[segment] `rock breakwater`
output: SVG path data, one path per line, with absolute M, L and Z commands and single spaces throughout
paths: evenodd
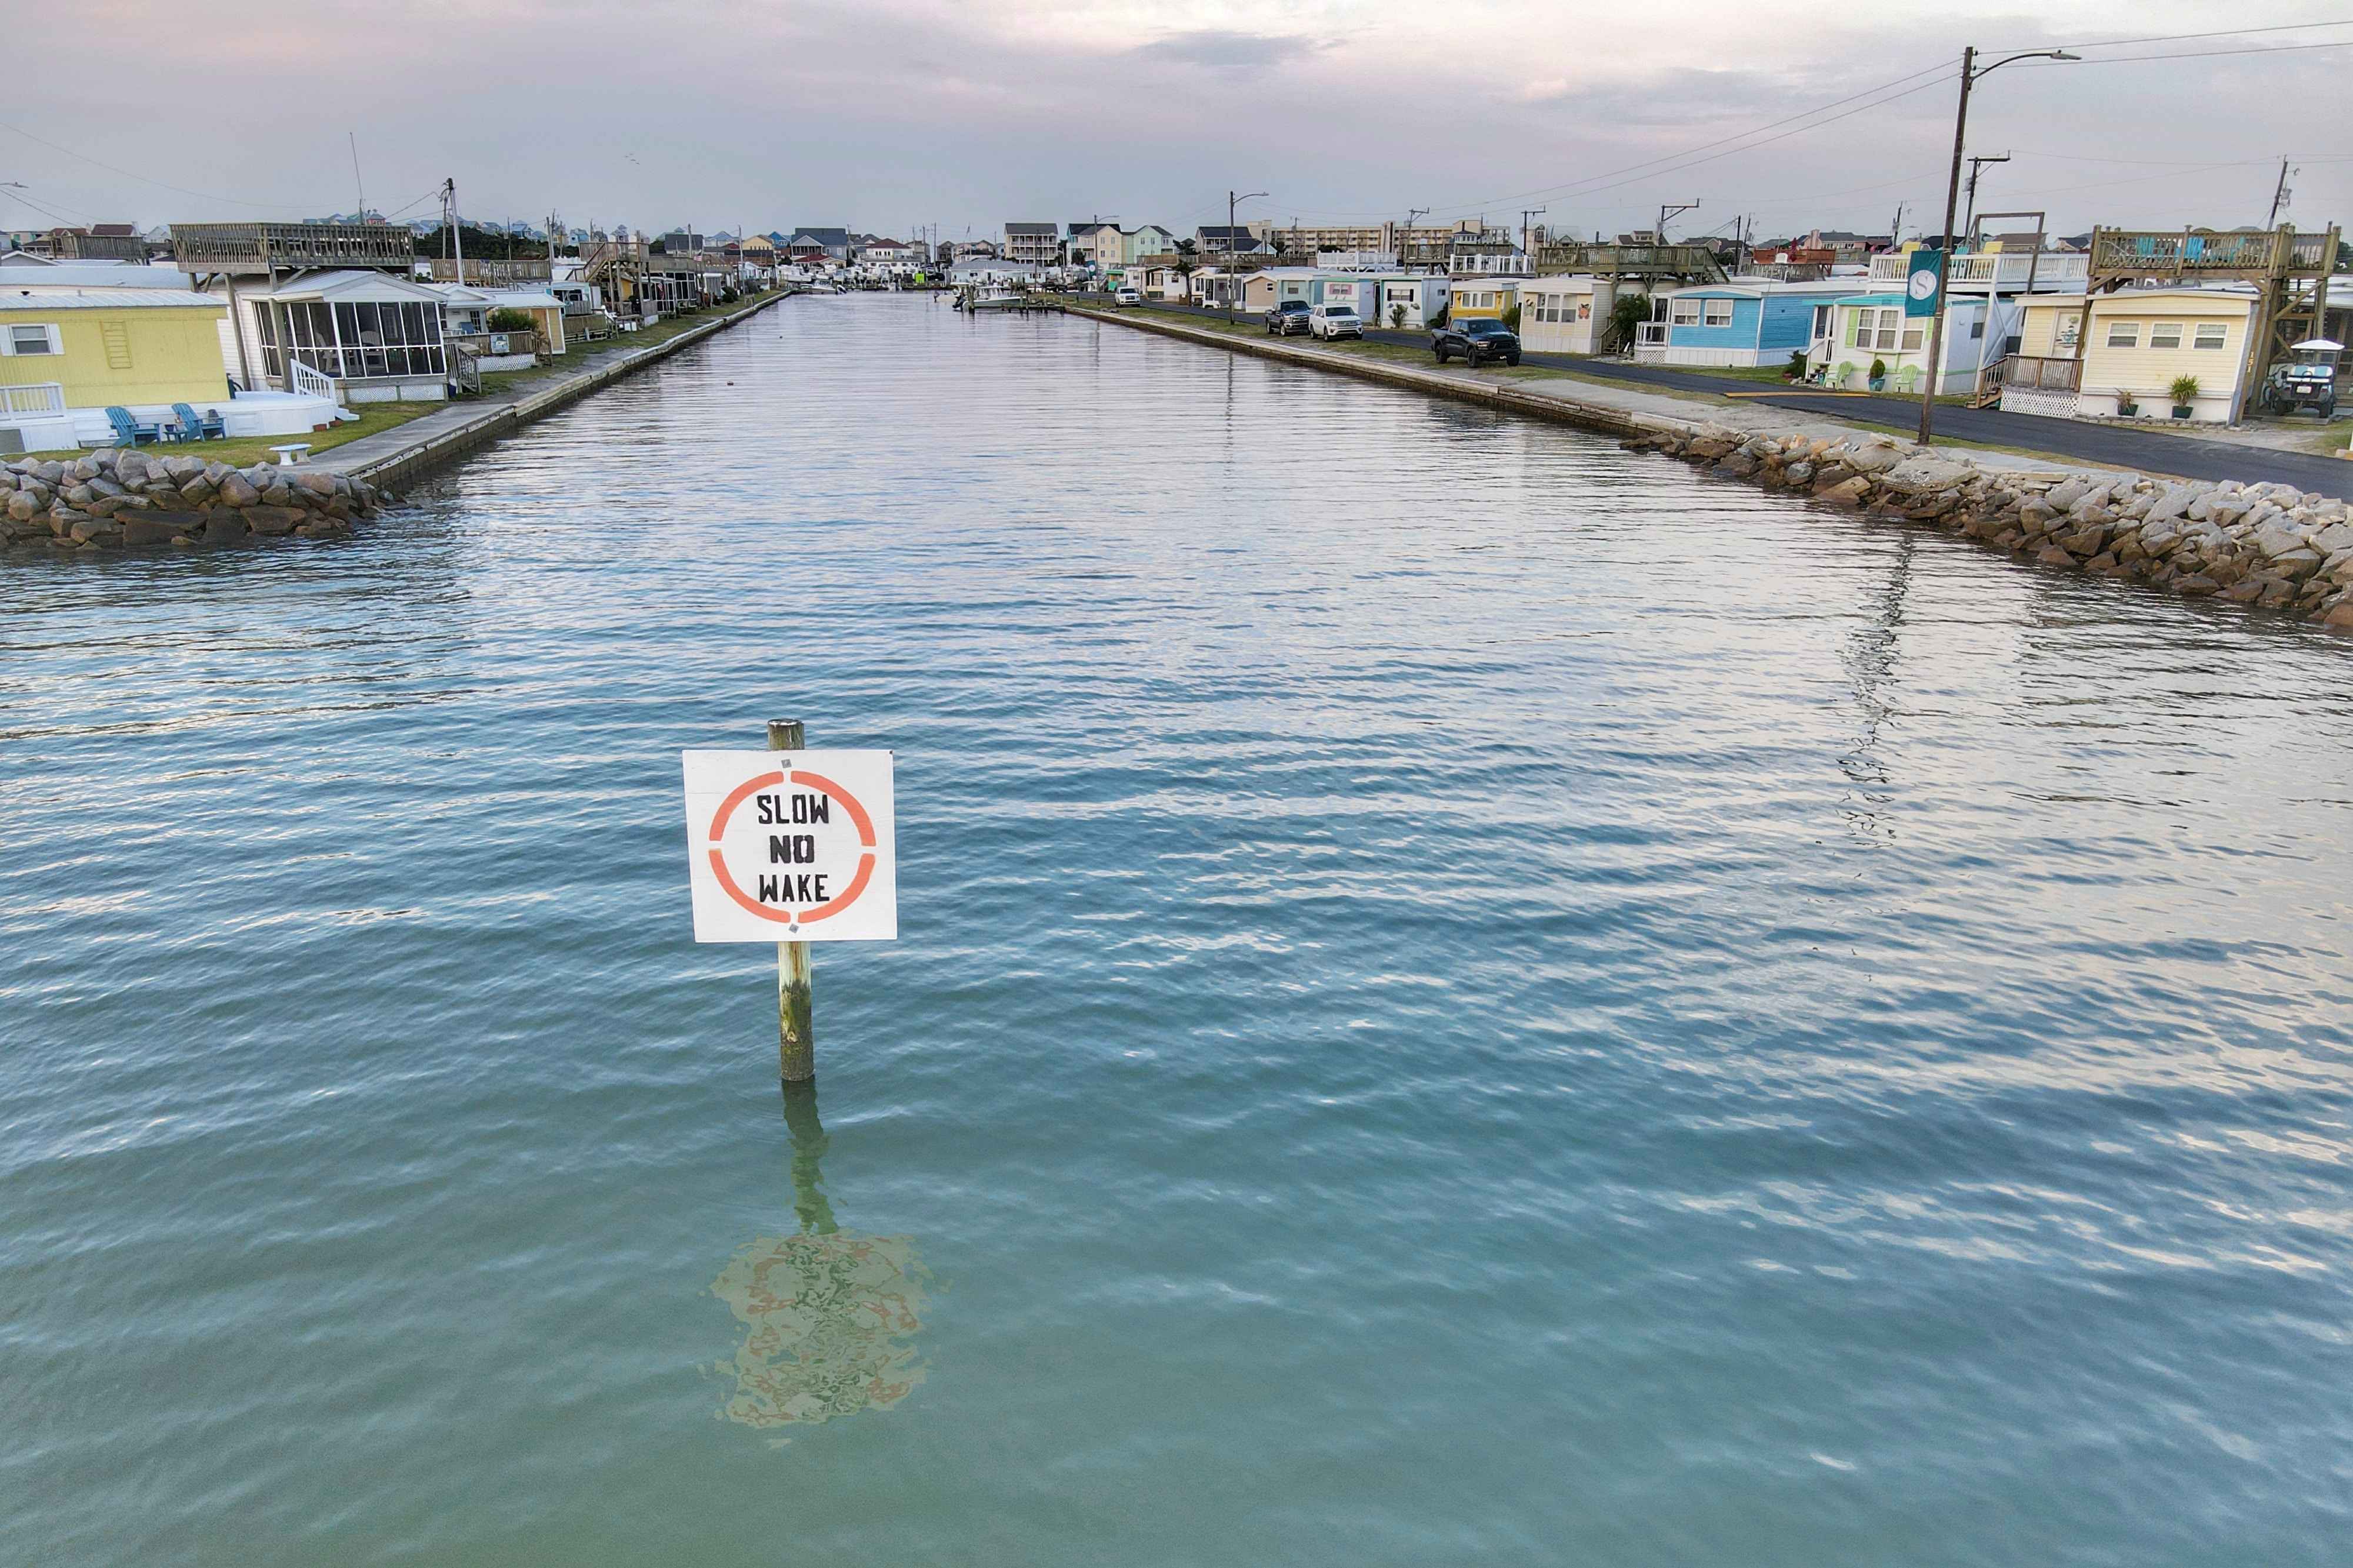
M 256 538 L 337 536 L 378 510 L 384 498 L 367 482 L 318 468 L 262 464 L 242 468 L 191 455 L 156 453 L 135 448 L 105 448 L 71 461 L 18 461 L 0 469 L 0 539 L 14 544 L 94 550 L 234 544 Z
M 1932 524 L 2042 565 L 2083 570 L 2194 596 L 2210 595 L 2296 616 L 2353 634 L 2353 505 L 2281 483 L 2179 482 L 2135 473 L 2037 475 L 1991 470 L 1946 451 L 1926 451 L 1883 437 L 1825 438 L 1802 435 L 1775 436 L 1708 426 L 1651 433 L 1623 441 L 1628 449 L 1661 451 L 1724 475 L 1911 522 Z

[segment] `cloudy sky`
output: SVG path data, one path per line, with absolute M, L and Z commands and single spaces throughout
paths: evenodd
M 1980 0 L 1893 5 L 1872 0 L 1683 0 L 1674 5 L 1514 0 L 1399 5 L 1393 0 L 87 0 L 83 5 L 13 7 L 5 28 L 13 58 L 62 62 L 54 72 L 13 72 L 0 112 L 2 225 L 312 216 L 353 207 L 353 132 L 369 205 L 406 216 L 437 210 L 428 195 L 453 174 L 467 215 L 724 228 L 832 223 L 897 235 L 936 223 L 942 237 L 992 233 L 1005 221 L 1114 217 L 1184 229 L 1223 218 L 1228 188 L 1267 191 L 1244 215 L 1306 223 L 1374 221 L 1417 207 L 1517 226 L 1523 206 L 1581 233 L 1641 226 L 1662 201 L 1699 201 L 1675 232 L 1712 232 L 1748 215 L 1767 237 L 1815 226 L 1883 230 L 1903 202 L 1907 230 L 1939 216 L 1960 50 L 2085 46 L 2084 65 L 2015 64 L 1976 89 L 1969 150 L 2013 156 L 1985 174 L 1981 208 L 2048 208 L 2053 226 L 2263 222 L 2283 153 L 2299 163 L 2290 216 L 2307 227 L 2353 216 L 2352 46 L 2349 0 L 2071 0 L 2033 9 Z M 2260 29 L 2148 44 L 2113 41 Z

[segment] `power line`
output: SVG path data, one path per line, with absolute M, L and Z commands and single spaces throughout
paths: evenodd
M 1768 131 L 1815 116 L 1913 81 L 1919 77 L 1938 73 L 1936 79 L 1921 84 L 1919 88 L 1906 89 L 1907 92 L 1936 85 L 1937 80 L 1950 79 L 1957 74 L 1950 64 L 1943 63 L 1922 68 L 1866 89 L 1820 104 L 1797 113 L 1754 126 L 1709 142 L 1704 142 L 1671 153 L 1604 171 L 1559 185 L 1532 189 L 1473 201 L 1466 201 L 1437 211 L 1442 215 L 1459 215 L 1527 198 L 1571 193 L 1580 186 L 1647 169 L 1655 164 L 1667 163 Z M 1329 212 L 1312 216 L 1344 218 L 1380 216 L 1372 214 Z M 1826 124 L 1846 116 L 1841 115 L 1819 122 Z M 1720 157 L 1746 148 L 1729 148 Z M 1862 109 L 1876 107 L 1875 103 L 1862 105 Z M 1671 173 L 1674 170 L 1656 170 L 1658 174 Z M 1677 167 L 1694 166 L 1687 163 Z M 1600 186 L 1606 190 L 1615 186 Z M 1767 142 L 1758 142 L 1754 145 L 1764 145 Z M 1697 162 L 1711 161 L 1700 158 Z M 1878 101 L 1894 101 L 1889 99 Z
M 2353 47 L 2353 39 L 2330 42 L 2274 46 L 2253 46 L 2245 48 L 2173 52 L 2065 62 L 2027 63 L 2025 69 L 2070 68 L 2076 64 L 2094 64 L 2137 63 L 2178 59 L 2221 58 L 2256 54 L 2267 55 Z
M 109 163 L 46 139 L 8 122 L 0 121 L 0 127 L 51 149 L 120 175 L 185 195 L 264 210 L 307 211 L 310 204 L 276 204 L 258 203 L 181 187 Z
M 1687 169 L 1766 146 L 1828 125 L 1940 85 L 1955 78 L 1957 73 L 1951 73 L 1861 104 L 1841 113 L 1784 132 L 1778 135 L 1746 143 L 1667 168 L 1648 171 L 1633 177 L 1580 190 L 1570 190 L 1569 194 L 1581 197 Z
M 2046 40 L 2042 46 L 2016 45 L 1988 47 L 1980 52 L 1988 54 L 2005 53 L 2016 47 L 2051 47 L 2053 43 L 2069 49 L 2106 47 L 2154 43 L 2186 41 L 2215 37 L 2253 36 L 2277 32 L 2353 26 L 2353 18 L 2332 21 L 2314 22 L 2090 42 L 2069 42 L 2063 40 Z

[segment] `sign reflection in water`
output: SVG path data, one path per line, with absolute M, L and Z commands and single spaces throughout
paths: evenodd
M 758 1237 L 740 1249 L 712 1286 L 748 1331 L 742 1347 L 714 1369 L 736 1381 L 720 1413 L 725 1418 L 760 1428 L 813 1424 L 899 1404 L 926 1375 L 911 1338 L 920 1331 L 928 1275 L 909 1237 L 864 1236 L 838 1226 L 821 1186 L 820 1161 L 828 1142 L 819 1121 L 814 1084 L 785 1085 L 785 1118 L 791 1136 L 797 1234 Z

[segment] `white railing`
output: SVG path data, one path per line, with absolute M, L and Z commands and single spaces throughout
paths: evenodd
M 1949 282 L 1953 286 L 2024 289 L 2031 279 L 2038 289 L 2086 280 L 2089 258 L 2084 252 L 1991 252 L 1965 254 L 1954 258 Z M 1911 256 L 1890 251 L 1872 258 L 1869 279 L 1874 283 L 1902 284 L 1908 278 Z
M 64 415 L 66 409 L 61 383 L 42 383 L 16 385 L 0 386 L 0 414 L 17 415 Z
M 332 401 L 340 402 L 334 380 L 312 366 L 297 360 L 292 366 L 293 390 L 299 394 L 324 397 Z

